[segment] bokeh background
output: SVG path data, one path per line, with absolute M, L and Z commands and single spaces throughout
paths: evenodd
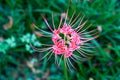
M 0 80 L 65 80 L 65 77 L 63 69 L 58 69 L 54 62 L 54 57 L 52 57 L 48 62 L 47 60 L 47 56 L 44 60 L 40 61 L 39 61 L 41 54 L 31 49 L 30 42 L 34 45 L 33 46 L 39 47 L 41 46 L 41 42 L 39 38 L 41 37 L 41 36 L 38 31 L 34 30 L 32 23 L 36 24 L 39 28 L 46 30 L 49 30 L 45 24 L 42 18 L 42 15 L 46 15 L 49 22 L 51 19 L 51 15 L 53 11 L 54 15 L 59 15 L 64 12 L 69 8 L 70 15 L 75 10 L 79 11 L 77 13 L 82 10 L 82 14 L 86 14 L 86 18 L 90 18 L 88 22 L 93 24 L 94 26 L 90 28 L 92 28 L 95 26 L 99 26 L 102 30 L 101 34 L 100 32 L 100 37 L 93 41 L 98 46 L 97 49 L 96 56 L 89 60 L 75 65 L 76 69 L 78 70 L 73 70 L 70 72 L 68 72 L 69 80 L 119 80 L 120 78 L 120 1 L 118 0 L 0 0 Z M 59 17 L 58 19 L 55 19 L 55 24 L 58 25 L 59 21 Z M 51 40 L 45 39 L 42 42 L 50 41 Z

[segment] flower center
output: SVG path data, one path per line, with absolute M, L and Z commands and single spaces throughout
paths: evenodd
M 65 35 L 67 34 L 60 33 L 59 35 L 64 42 L 64 45 L 68 47 L 69 47 L 68 41 L 69 43 L 71 39 L 70 35 Z
M 79 45 L 83 42 L 80 40 L 80 36 L 72 29 L 71 28 L 69 25 L 65 24 L 64 23 L 63 27 L 56 30 L 54 30 L 54 33 L 52 37 L 52 40 L 54 44 L 53 47 L 53 52 L 56 54 L 65 54 L 66 56 L 67 57 L 71 55 L 72 55 L 73 51 L 80 48 Z

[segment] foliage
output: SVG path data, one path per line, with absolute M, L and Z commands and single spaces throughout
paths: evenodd
M 38 39 L 38 36 L 35 36 L 34 30 L 31 25 L 34 23 L 40 28 L 46 30 L 50 31 L 49 30 L 46 26 L 42 18 L 42 15 L 46 15 L 49 22 L 51 19 L 52 12 L 57 16 L 64 12 L 69 8 L 69 10 L 70 16 L 74 10 L 77 10 L 77 13 L 82 10 L 82 15 L 84 14 L 86 15 L 85 19 L 89 18 L 89 23 L 93 23 L 93 25 L 91 29 L 97 26 L 101 27 L 102 31 L 99 38 L 98 39 L 93 41 L 98 47 L 97 49 L 96 56 L 89 60 L 84 62 L 80 62 L 79 64 L 74 64 L 77 69 L 70 72 L 69 73 L 69 80 L 75 80 L 73 79 L 82 80 L 94 79 L 97 80 L 119 80 L 120 78 L 120 42 L 119 44 L 120 38 L 120 24 L 119 26 L 120 20 L 120 1 L 118 0 L 64 0 L 13 0 L 1 0 L 0 3 L 0 80 L 32 80 L 41 79 L 60 80 L 64 80 L 65 75 L 63 75 L 63 70 L 58 68 L 57 67 L 54 62 L 54 57 L 49 60 L 48 62 L 46 57 L 44 60 L 40 61 L 41 54 L 34 51 L 33 50 L 30 46 L 30 42 L 31 42 L 33 46 L 40 47 L 41 47 L 41 43 L 44 42 L 48 41 L 48 39 L 43 39 L 45 40 Z M 59 18 L 55 18 L 55 25 L 57 26 L 59 22 Z

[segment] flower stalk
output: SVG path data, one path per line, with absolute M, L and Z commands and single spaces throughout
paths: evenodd
M 67 70 L 66 59 L 64 57 L 64 65 L 63 63 L 64 68 L 63 66 L 64 70 L 65 80 L 68 80 L 68 74 Z

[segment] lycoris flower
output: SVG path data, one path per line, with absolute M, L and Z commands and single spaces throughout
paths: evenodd
M 67 66 L 72 65 L 70 66 L 74 67 L 72 63 L 72 61 L 78 62 L 76 61 L 80 60 L 84 60 L 89 59 L 87 58 L 93 54 L 89 54 L 92 53 L 93 48 L 94 48 L 90 41 L 98 37 L 99 31 L 97 28 L 89 31 L 87 33 L 87 31 L 91 25 L 91 24 L 87 26 L 86 25 L 86 24 L 88 20 L 87 20 L 84 22 L 83 23 L 84 16 L 82 17 L 80 17 L 80 14 L 75 17 L 75 11 L 70 18 L 69 20 L 68 13 L 67 11 L 67 13 L 63 13 L 60 18 L 60 22 L 57 28 L 54 23 L 55 23 L 53 17 L 53 13 L 52 16 L 52 25 L 50 25 L 45 17 L 43 17 L 44 20 L 49 29 L 50 29 L 51 33 L 49 32 L 45 32 L 47 31 L 42 30 L 34 25 L 34 26 L 42 32 L 43 37 L 51 37 L 51 40 L 53 44 L 43 44 L 41 45 L 45 47 L 46 48 L 38 49 L 32 46 L 32 48 L 33 48 L 38 51 L 41 52 L 48 51 L 42 59 L 49 55 L 50 55 L 48 59 L 54 54 L 55 56 L 55 60 L 58 64 L 58 66 L 63 58 L 67 61 L 66 62 Z M 47 34 L 49 35 L 46 35 Z

